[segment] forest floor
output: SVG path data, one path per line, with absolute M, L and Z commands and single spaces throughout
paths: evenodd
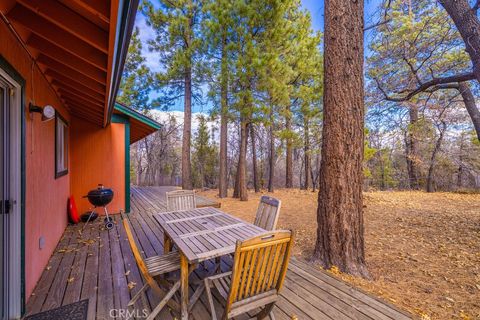
M 480 194 L 432 193 L 403 191 L 385 192 L 364 192 L 366 257 L 367 264 L 373 280 L 366 280 L 329 270 L 353 285 L 382 298 L 424 319 L 480 319 Z M 295 189 L 279 189 L 272 196 L 282 200 L 282 205 L 278 228 L 295 229 L 296 239 L 294 254 L 307 259 L 311 257 L 316 237 L 316 221 L 317 193 Z M 249 192 L 249 202 L 244 202 L 230 198 L 218 199 L 216 190 L 207 190 L 199 193 L 222 203 L 222 209 L 247 221 L 253 221 L 261 193 Z

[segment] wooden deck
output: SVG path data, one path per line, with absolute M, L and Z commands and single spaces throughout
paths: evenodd
M 57 248 L 27 304 L 27 314 L 33 314 L 85 299 L 90 299 L 88 319 L 112 319 L 110 309 L 124 309 L 130 299 L 142 286 L 142 280 L 136 265 L 121 223 L 117 223 L 115 228 L 109 231 L 103 229 L 99 221 L 95 221 L 81 236 L 79 232 L 81 225 L 68 227 Z M 277 319 L 316 319 L 410 319 L 409 315 L 378 299 L 359 291 L 329 275 L 314 268 L 306 263 L 292 258 L 281 298 L 274 310 Z M 169 188 L 158 187 L 132 188 L 132 223 L 135 235 L 146 257 L 163 253 L 163 235 L 157 223 L 150 215 L 154 212 L 165 211 L 164 194 Z M 193 308 L 192 319 L 210 319 L 205 295 Z M 200 266 L 192 275 L 191 284 L 209 272 Z M 175 319 L 168 310 L 163 310 L 157 319 Z M 156 305 L 160 299 L 151 294 L 148 298 L 149 305 Z M 222 269 L 227 270 L 232 262 L 225 258 L 222 262 Z M 221 313 L 221 306 L 217 299 L 217 312 Z M 207 263 L 206 268 L 213 266 Z M 249 317 L 238 317 L 243 320 Z

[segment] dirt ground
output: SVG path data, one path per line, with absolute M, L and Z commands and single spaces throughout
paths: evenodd
M 365 218 L 366 260 L 373 279 L 369 281 L 343 274 L 337 275 L 346 281 L 386 300 L 424 319 L 480 319 L 480 194 L 437 193 L 429 194 L 422 192 L 386 192 L 368 192 L 364 193 Z M 308 259 L 312 255 L 316 235 L 316 221 L 317 193 L 293 189 L 281 189 L 270 195 L 282 199 L 282 207 L 279 220 L 279 227 L 295 229 L 296 233 L 295 255 Z M 223 210 L 248 221 L 253 221 L 259 199 L 262 194 L 249 193 L 249 202 L 243 202 L 230 198 L 218 199 L 216 190 L 199 192 L 204 196 L 221 201 Z

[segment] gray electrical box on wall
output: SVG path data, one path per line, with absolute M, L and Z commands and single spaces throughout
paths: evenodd
M 43 249 L 45 245 L 45 240 L 44 236 L 40 236 L 39 241 L 39 249 Z

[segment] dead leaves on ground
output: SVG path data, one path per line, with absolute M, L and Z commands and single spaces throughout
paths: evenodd
M 364 192 L 364 201 L 367 206 L 364 210 L 365 229 L 366 259 L 373 281 L 368 281 L 343 274 L 337 275 L 348 282 L 397 305 L 426 320 L 449 319 L 480 319 L 480 194 L 434 193 L 403 191 L 386 191 L 384 192 Z M 279 220 L 279 228 L 295 229 L 296 234 L 294 254 L 309 259 L 313 253 L 316 237 L 316 214 L 318 193 L 295 189 L 277 189 L 271 196 L 282 200 L 282 209 Z M 253 221 L 260 197 L 265 193 L 249 192 L 249 201 L 245 202 L 230 198 L 218 199 L 223 210 L 233 214 L 247 221 Z M 216 190 L 201 192 L 199 194 L 216 200 Z M 334 269 L 329 273 L 336 274 Z

